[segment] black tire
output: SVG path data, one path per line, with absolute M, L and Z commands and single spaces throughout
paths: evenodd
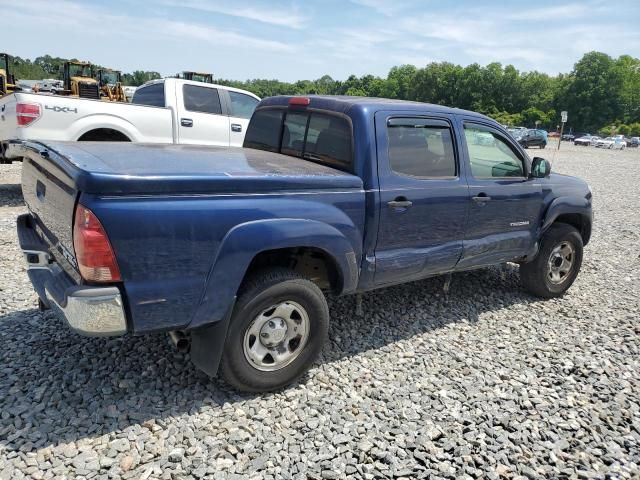
M 520 276 L 523 287 L 533 295 L 544 298 L 554 298 L 562 296 L 575 280 L 580 270 L 583 257 L 583 243 L 581 235 L 573 226 L 562 223 L 556 223 L 551 226 L 542 237 L 540 250 L 534 260 L 520 265 Z M 559 283 L 554 283 L 549 277 L 551 270 L 550 263 L 553 250 L 564 243 L 569 243 L 573 249 L 571 269 Z
M 278 390 L 290 384 L 303 375 L 317 358 L 327 338 L 329 323 L 329 311 L 325 296 L 317 285 L 293 271 L 283 268 L 274 268 L 257 273 L 245 281 L 232 315 L 220 366 L 221 375 L 232 386 L 239 390 L 249 392 L 264 392 Z M 260 370 L 250 363 L 245 354 L 244 349 L 245 334 L 253 322 L 261 313 L 280 302 L 295 302 L 304 308 L 308 316 L 310 326 L 306 343 L 292 362 L 277 370 L 271 371 Z
M 545 149 L 546 145 L 546 143 L 542 143 L 540 146 L 540 149 Z

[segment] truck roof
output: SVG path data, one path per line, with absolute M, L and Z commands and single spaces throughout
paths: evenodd
M 212 88 L 223 89 L 229 91 L 241 93 L 248 95 L 260 100 L 260 97 L 253 93 L 249 91 L 233 87 L 222 85 L 217 84 L 205 83 L 197 81 L 189 80 L 178 78 L 166 77 L 168 78 L 163 78 L 150 80 L 136 88 L 141 88 L 147 86 L 155 84 L 164 83 L 169 83 L 173 82 L 183 84 Z
M 309 107 L 341 112 L 346 114 L 350 110 L 355 108 L 364 111 L 376 112 L 382 110 L 395 110 L 400 109 L 410 111 L 423 111 L 428 110 L 435 113 L 462 114 L 489 120 L 495 121 L 486 116 L 475 112 L 447 106 L 404 100 L 369 97 L 349 96 L 315 95 L 303 95 L 311 100 Z M 297 96 L 289 95 L 276 96 L 263 99 L 260 106 L 284 106 L 288 105 L 290 99 Z

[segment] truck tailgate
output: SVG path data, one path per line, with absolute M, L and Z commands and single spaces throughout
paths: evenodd
M 45 156 L 31 155 L 24 159 L 22 170 L 22 188 L 24 200 L 36 223 L 35 227 L 45 241 L 49 244 L 51 252 L 59 261 L 63 267 L 76 267 L 72 236 L 74 211 L 77 194 L 72 178 L 58 165 Z

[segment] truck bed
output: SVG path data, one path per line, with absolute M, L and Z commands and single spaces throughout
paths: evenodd
M 172 113 L 170 108 L 166 108 L 81 98 L 40 93 L 29 93 L 17 92 L 0 98 L 0 143 L 5 143 L 10 140 L 27 140 L 32 139 L 60 141 L 77 140 L 86 132 L 107 126 L 111 128 L 117 127 L 128 134 L 130 140 L 136 142 L 173 143 Z M 25 127 L 17 126 L 16 103 L 36 104 L 40 106 L 40 117 L 31 124 Z
M 72 181 L 74 190 L 88 193 L 120 195 L 124 194 L 249 193 L 307 189 L 362 189 L 362 180 L 357 176 L 301 159 L 259 150 L 204 146 L 87 142 L 26 142 L 20 147 L 22 154 L 37 162 L 49 162 L 61 168 Z

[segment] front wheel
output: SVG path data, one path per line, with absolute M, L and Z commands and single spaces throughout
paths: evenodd
M 558 223 L 551 226 L 542 237 L 540 250 L 533 261 L 520 265 L 521 284 L 531 293 L 542 298 L 554 298 L 563 295 L 576 279 L 581 266 L 583 255 L 583 241 L 578 231 L 570 225 L 562 223 Z
M 317 358 L 327 337 L 329 321 L 329 314 L 326 299 L 317 285 L 288 269 L 274 268 L 255 275 L 245 282 L 232 316 L 220 366 L 222 376 L 230 384 L 239 390 L 251 392 L 264 392 L 280 389 L 292 383 L 306 371 Z

